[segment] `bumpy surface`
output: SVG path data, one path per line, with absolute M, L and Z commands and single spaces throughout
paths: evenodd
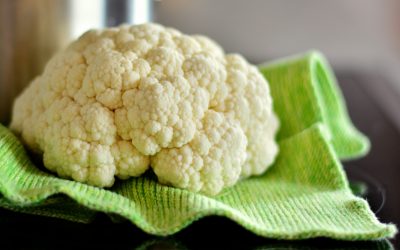
M 198 131 L 191 142 L 179 148 L 165 149 L 161 151 L 152 158 L 152 165 L 156 174 L 159 178 L 160 182 L 183 188 L 189 189 L 193 191 L 202 191 L 209 194 L 216 194 L 221 191 L 224 187 L 234 185 L 241 174 L 242 166 L 247 157 L 244 153 L 246 149 L 247 140 L 239 124 L 235 120 L 227 119 L 222 114 L 211 110 L 206 112 L 201 124 L 198 125 Z
M 206 37 L 185 35 L 176 30 L 154 24 L 135 25 L 108 29 L 89 31 L 49 61 L 42 75 L 38 76 L 15 102 L 11 127 L 13 131 L 20 135 L 29 148 L 43 155 L 45 166 L 61 176 L 101 187 L 114 185 L 114 176 L 124 178 L 142 175 L 152 165 L 161 182 L 184 188 L 209 194 L 216 194 L 225 187 L 235 184 L 240 178 L 263 173 L 273 162 L 278 150 L 274 137 L 279 123 L 272 111 L 272 103 L 267 82 L 256 68 L 239 55 L 234 54 L 226 55 L 220 47 Z

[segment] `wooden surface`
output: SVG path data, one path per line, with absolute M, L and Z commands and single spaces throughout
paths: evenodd
M 0 0 L 0 122 L 6 125 L 9 120 L 12 103 L 14 99 L 29 82 L 43 70 L 45 64 L 53 54 L 57 50 L 65 46 L 69 40 L 68 13 L 68 1 L 60 0 Z

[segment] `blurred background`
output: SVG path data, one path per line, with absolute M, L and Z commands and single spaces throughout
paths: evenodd
M 240 52 L 256 63 L 269 59 L 285 56 L 314 48 L 319 49 L 327 55 L 334 66 L 344 68 L 353 67 L 358 68 L 375 67 L 388 62 L 394 54 L 399 55 L 400 43 L 400 2 L 396 0 L 345 0 L 327 1 L 305 0 L 252 0 L 248 1 L 234 0 L 204 0 L 200 1 L 192 0 L 169 0 L 156 2 L 154 10 L 154 19 L 164 24 L 179 28 L 185 32 L 206 34 L 218 41 L 228 52 Z

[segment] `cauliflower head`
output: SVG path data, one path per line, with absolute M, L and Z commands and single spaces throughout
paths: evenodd
M 151 167 L 161 183 L 213 195 L 219 193 L 223 188 L 234 185 L 240 178 L 261 174 L 273 163 L 278 151 L 275 136 L 279 123 L 274 113 L 268 84 L 256 67 L 237 54 L 227 54 L 213 41 L 203 36 L 183 34 L 177 30 L 152 23 L 88 31 L 49 61 L 43 73 L 36 78 L 15 101 L 12 120 L 10 127 L 32 151 L 42 154 L 45 167 L 63 177 L 101 187 L 112 186 L 116 177 L 123 179 L 142 174 Z

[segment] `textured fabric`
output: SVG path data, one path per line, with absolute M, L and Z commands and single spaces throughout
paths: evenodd
M 260 66 L 261 71 L 269 78 L 276 111 L 281 120 L 281 130 L 279 136 L 280 153 L 274 165 L 264 175 L 243 180 L 214 198 L 158 184 L 152 175 L 117 182 L 112 189 L 102 189 L 71 181 L 58 178 L 36 167 L 30 160 L 21 144 L 13 134 L 0 125 L 0 191 L 3 196 L 0 200 L 0 206 L 20 212 L 57 217 L 82 222 L 90 222 L 97 211 L 107 212 L 115 220 L 122 218 L 129 220 L 148 233 L 159 235 L 167 235 L 175 233 L 199 218 L 209 215 L 220 215 L 231 219 L 256 234 L 268 237 L 284 239 L 301 239 L 322 236 L 338 239 L 357 240 L 365 240 L 392 237 L 396 230 L 395 226 L 380 223 L 371 211 L 366 201 L 354 196 L 351 192 L 339 158 L 352 158 L 364 155 L 368 149 L 368 140 L 355 129 L 348 118 L 343 101 L 328 65 L 320 54 L 314 52 L 267 65 Z
M 336 80 L 330 67 L 323 55 L 314 51 L 309 53 L 280 60 L 259 67 L 261 71 L 270 83 L 271 90 L 274 101 L 274 107 L 278 114 L 281 121 L 281 128 L 277 139 L 287 138 L 294 135 L 311 126 L 316 123 L 323 123 L 329 128 L 325 131 L 330 142 L 333 146 L 340 159 L 351 159 L 360 157 L 365 155 L 369 150 L 370 145 L 368 139 L 357 130 L 351 122 L 346 110 L 345 103 L 337 84 Z

